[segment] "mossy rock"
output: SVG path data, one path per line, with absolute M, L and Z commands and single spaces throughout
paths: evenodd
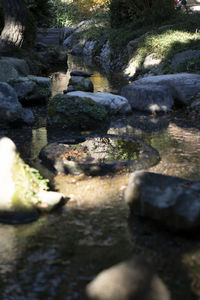
M 0 140 L 0 162 L 1 166 L 0 179 L 0 222 L 13 223 L 11 224 L 20 223 L 25 223 L 36 220 L 39 216 L 37 206 L 42 202 L 38 194 L 42 191 L 46 191 L 48 188 L 47 184 L 47 180 L 43 179 L 40 175 L 38 171 L 32 168 L 25 164 L 16 151 L 16 148 L 13 142 L 8 138 L 5 137 Z
M 108 123 L 109 119 L 108 118 L 108 113 L 106 109 L 101 105 L 86 97 L 81 98 L 79 97 L 59 94 L 54 96 L 50 102 L 48 109 L 48 125 L 65 128 L 79 130 L 90 130 L 101 129 L 105 127 Z
M 81 91 L 92 92 L 94 91 L 94 87 L 92 81 L 89 79 L 82 76 L 71 76 L 71 77 L 69 81 L 69 86 L 72 86 L 74 91 Z

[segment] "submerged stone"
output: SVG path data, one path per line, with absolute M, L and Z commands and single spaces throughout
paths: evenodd
M 33 115 L 32 111 L 24 108 L 22 106 L 18 99 L 17 95 L 14 89 L 8 84 L 4 82 L 0 82 L 0 123 L 22 123 L 33 124 L 35 121 L 34 115 Z
M 168 86 L 164 86 L 157 84 L 148 83 L 142 84 L 135 82 L 133 82 L 133 83 L 124 87 L 123 88 L 121 92 L 122 96 L 126 97 L 133 110 L 146 111 L 151 113 L 154 112 L 168 112 L 172 110 L 172 106 L 174 105 L 174 102 L 170 88 Z
M 120 137 L 112 135 L 106 135 L 104 136 L 88 136 L 84 137 L 67 139 L 56 143 L 52 143 L 44 147 L 41 151 L 39 156 L 48 168 L 59 173 L 65 173 L 78 174 L 83 173 L 87 175 L 103 175 L 109 173 L 131 172 L 131 171 L 149 167 L 155 164 L 159 161 L 159 154 L 155 149 L 145 143 L 141 140 L 128 137 Z

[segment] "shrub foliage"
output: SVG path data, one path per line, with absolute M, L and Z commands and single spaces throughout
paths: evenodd
M 174 6 L 174 0 L 111 0 L 110 7 L 110 22 L 112 27 L 120 27 L 124 23 L 137 20 L 138 19 L 142 20 L 146 24 L 153 24 L 160 23 L 165 20 L 169 19 L 175 11 Z

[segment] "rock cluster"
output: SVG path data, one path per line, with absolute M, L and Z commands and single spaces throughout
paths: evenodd
M 11 57 L 2 57 L 0 60 L 0 99 L 1 97 L 0 106 L 0 124 L 7 125 L 13 123 L 25 123 L 29 125 L 35 123 L 35 118 L 32 111 L 23 107 L 24 106 L 33 106 L 37 104 L 46 104 L 51 94 L 50 88 L 51 80 L 50 78 L 34 76 L 35 75 L 30 75 L 30 70 L 29 66 L 25 60 Z

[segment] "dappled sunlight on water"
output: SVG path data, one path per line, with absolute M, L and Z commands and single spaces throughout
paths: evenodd
M 69 206 L 94 207 L 102 206 L 107 205 L 105 206 L 113 205 L 113 202 L 117 202 L 121 201 L 121 206 L 126 204 L 122 201 L 123 192 L 125 188 L 128 183 L 129 175 L 127 174 L 120 175 L 114 176 L 104 176 L 88 177 L 83 174 L 79 175 L 68 175 L 60 174 L 55 177 L 55 185 L 58 190 L 66 195 L 70 199 L 68 203 Z
M 166 133 L 168 137 L 168 141 L 165 143 L 160 143 L 160 149 L 158 149 L 161 156 L 161 160 L 159 164 L 151 168 L 151 171 L 160 173 L 168 175 L 172 175 L 181 177 L 185 178 L 198 179 L 200 178 L 200 130 L 193 128 L 186 128 L 180 127 L 175 124 L 171 123 L 167 129 Z M 158 145 L 154 139 L 153 143 Z M 162 142 L 162 136 L 160 140 Z

